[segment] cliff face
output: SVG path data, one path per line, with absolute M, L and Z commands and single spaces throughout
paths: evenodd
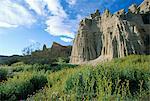
M 61 57 L 65 57 L 63 58 L 68 57 L 68 59 L 71 54 L 71 52 L 72 46 L 64 46 L 58 43 L 54 42 L 53 43 L 51 47 L 52 48 L 48 48 L 44 50 L 33 52 L 32 51 L 32 56 L 35 57 L 40 57 L 38 58 L 42 57 L 55 58 Z
M 59 44 L 55 42 L 53 42 L 52 47 L 50 49 L 50 53 L 51 57 L 58 57 L 56 58 L 61 57 L 68 57 L 68 59 L 71 54 L 71 52 L 72 46 L 64 46 Z
M 139 7 L 141 9 L 139 9 L 141 13 L 145 13 L 150 11 L 150 1 L 148 0 L 143 0 L 145 1 L 141 3 Z
M 123 57 L 127 55 L 134 54 L 150 54 L 150 5 L 150 1 L 146 0 L 138 7 L 135 5 L 131 5 L 127 13 L 122 9 L 114 14 L 112 14 L 107 10 L 101 15 L 100 16 L 98 9 L 93 15 L 92 13 L 90 17 L 83 19 L 80 23 L 78 33 L 74 40 L 70 62 L 72 63 L 79 64 L 88 61 L 92 60 L 103 61 L 109 59 Z
M 29 63 L 30 63 L 31 60 L 32 64 L 35 63 L 47 64 L 51 64 L 55 62 L 57 62 L 58 58 L 61 58 L 66 59 L 66 62 L 69 62 L 69 58 L 71 54 L 71 52 L 72 46 L 64 46 L 59 44 L 55 42 L 54 41 L 51 48 L 43 48 L 43 50 L 39 50 L 39 51 L 32 52 L 31 56 L 30 57 L 29 55 L 30 59 L 26 59 L 28 64 Z M 30 60 L 29 62 L 27 61 Z

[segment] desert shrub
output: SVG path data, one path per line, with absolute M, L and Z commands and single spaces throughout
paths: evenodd
M 20 65 L 16 64 L 15 64 L 10 67 L 9 65 L 9 70 L 13 71 L 11 72 L 16 72 L 31 71 L 44 71 L 42 70 L 46 71 L 44 72 L 49 71 L 53 72 L 68 68 L 73 68 L 77 66 L 77 65 L 68 64 L 64 63 L 65 64 L 50 64 L 52 65 L 44 64 L 45 65 L 39 64 L 28 65 L 26 64 L 18 64 Z
M 34 95 L 29 97 L 27 100 L 28 101 L 34 100 L 37 101 L 41 100 L 41 101 L 45 100 L 50 101 L 54 101 L 58 100 L 58 101 L 60 100 L 60 96 L 62 97 L 66 97 L 64 96 L 63 95 L 64 90 L 63 88 L 65 84 L 67 77 L 68 77 L 72 74 L 76 72 L 80 69 L 81 71 L 81 68 L 75 67 L 77 68 L 64 69 L 56 72 L 52 72 L 47 74 L 48 85 L 46 86 L 45 86 L 43 90 L 41 90 Z M 65 98 L 63 101 L 67 101 Z
M 4 68 L 0 68 L 0 81 L 5 80 L 6 80 L 8 72 L 8 69 Z
M 47 65 L 35 64 L 31 65 L 28 65 L 31 67 L 27 68 L 24 68 L 25 71 L 38 71 L 45 70 L 45 71 L 51 66 Z
M 14 55 L 12 56 L 7 56 L 3 57 L 3 58 L 0 62 L 1 65 L 7 65 L 11 66 L 11 65 L 20 61 L 22 57 L 23 56 Z
M 22 66 L 17 66 L 11 67 L 12 72 L 19 72 L 24 71 L 24 68 L 28 67 L 26 66 L 20 65 Z
M 24 64 L 22 65 L 12 66 L 12 68 L 11 68 L 13 72 L 27 71 L 37 71 L 46 70 L 50 69 L 50 65 L 43 65 L 39 64 L 29 65 Z
M 22 62 L 18 62 L 11 65 L 11 66 L 15 67 L 13 66 L 19 66 L 26 65 Z
M 50 71 L 51 69 L 53 72 L 65 69 L 69 68 L 73 68 L 77 67 L 77 65 L 69 64 L 63 63 L 65 64 L 52 64 Z
M 43 87 L 47 82 L 47 80 L 45 76 L 41 71 L 40 73 L 34 72 L 35 73 L 27 72 L 22 72 L 24 73 L 20 73 L 20 74 L 13 77 L 14 78 L 7 79 L 9 80 L 0 84 L 0 89 L 1 93 L 0 94 L 1 100 L 10 100 L 8 101 L 21 100 L 26 99 L 29 94 L 34 94 L 32 93 L 39 89 Z
M 113 61 L 100 64 L 101 65 L 93 66 L 85 65 L 79 66 L 76 68 L 68 68 L 55 72 L 51 72 L 48 76 L 48 86 L 45 86 L 43 90 L 41 90 L 37 93 L 29 98 L 28 99 L 29 101 L 31 100 L 40 101 L 38 100 L 59 101 L 141 101 L 149 101 L 150 87 L 150 65 L 149 61 L 150 56 L 148 56 L 142 55 L 143 56 L 136 55 L 132 55 L 134 56 L 129 56 L 124 58 L 118 59 L 114 59 Z
M 70 59 L 66 57 L 58 57 L 57 59 L 57 63 L 60 64 L 69 63 L 69 61 Z
M 77 100 L 83 100 L 81 99 L 88 100 L 93 100 L 97 97 L 101 96 L 101 100 L 103 100 L 112 96 L 124 96 L 122 97 L 134 96 L 139 93 L 140 93 L 140 89 L 149 91 L 148 86 L 149 88 L 148 81 L 148 77 L 142 76 L 143 74 L 142 75 L 138 74 L 137 75 L 135 71 L 130 71 L 133 72 L 134 77 L 128 75 L 120 73 L 118 73 L 118 77 L 115 77 L 113 73 L 116 71 L 107 70 L 111 72 L 106 72 L 105 72 L 100 69 L 95 69 L 97 70 L 90 70 L 86 72 L 80 73 L 78 73 L 68 79 L 66 82 L 65 90 L 69 93 L 67 94 L 74 94 L 73 98 L 74 97 Z M 136 76 L 138 75 L 139 77 Z M 104 70 L 106 71 L 106 69 Z M 111 73 L 112 71 L 112 75 Z M 107 100 L 109 100 L 108 98 Z
M 93 69 L 89 68 L 86 70 L 73 75 L 66 80 L 65 91 L 76 100 L 93 100 L 97 99 L 102 100 L 109 100 L 113 98 L 119 99 L 123 98 L 122 99 L 126 100 L 134 96 L 137 96 L 142 93 L 140 92 L 143 91 L 148 92 L 150 89 L 150 67 L 148 61 L 150 60 L 147 60 L 149 57 L 144 56 L 145 58 L 138 56 L 129 56 L 129 57 L 121 59 L 115 60 L 109 63 L 105 63 L 96 67 L 93 67 Z

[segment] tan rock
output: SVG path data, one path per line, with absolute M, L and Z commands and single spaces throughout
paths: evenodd
M 86 18 L 81 21 L 77 36 L 76 37 L 74 41 L 74 43 L 72 51 L 71 59 L 71 63 L 83 63 L 81 62 L 92 60 L 97 58 L 100 55 L 101 47 L 102 49 L 101 44 L 101 39 L 100 41 L 101 37 L 100 30 L 99 30 L 100 28 L 98 26 L 99 22 L 95 21 L 97 20 L 89 19 Z
M 122 9 L 120 10 L 114 14 L 120 17 L 125 15 L 125 11 L 126 10 Z
M 150 12 L 150 0 L 145 0 L 138 6 L 140 7 L 138 7 L 141 13 L 143 13 Z
M 128 9 L 128 11 L 132 13 L 136 13 L 137 15 L 138 11 L 138 8 L 136 4 L 132 4 Z
M 94 14 L 91 14 L 91 18 L 93 19 L 100 16 L 100 15 L 98 8 Z
M 124 10 L 121 10 L 114 14 L 112 14 L 106 9 L 102 15 L 100 15 L 97 10 L 91 17 L 92 18 L 86 18 L 81 21 L 79 26 L 78 33 L 74 40 L 70 62 L 75 64 L 79 64 L 86 63 L 95 64 L 103 61 L 107 61 L 112 59 L 114 58 L 118 58 L 126 56 L 132 54 L 150 54 L 150 49 L 149 51 L 150 45 L 150 13 L 146 13 L 142 14 L 138 10 L 137 5 L 133 5 L 129 7 L 129 12 L 125 14 Z

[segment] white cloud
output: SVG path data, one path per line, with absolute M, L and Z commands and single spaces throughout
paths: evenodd
M 72 42 L 73 39 L 64 37 L 61 37 L 60 39 L 65 42 Z
M 60 3 L 60 1 L 58 0 L 26 0 L 26 2 L 30 7 L 30 9 L 33 9 L 36 13 L 40 15 L 45 15 L 42 13 L 46 12 L 47 16 L 47 18 L 45 22 L 45 23 L 47 26 L 48 27 L 44 30 L 46 31 L 52 35 L 55 36 L 63 36 L 61 35 L 73 38 L 74 36 L 74 28 L 73 26 L 75 22 L 75 20 L 73 20 L 69 19 L 67 14 Z M 44 11 L 44 8 L 47 7 L 47 11 Z M 51 13 L 50 14 L 50 15 L 47 14 Z
M 51 14 L 55 16 L 59 16 L 63 18 L 66 18 L 67 16 L 67 15 L 62 6 L 61 5 L 59 0 L 42 0 L 47 3 L 48 9 Z
M 75 32 L 74 34 L 76 26 L 76 24 L 75 26 L 76 20 L 69 19 L 67 14 L 61 5 L 59 1 L 60 0 L 43 0 L 47 3 L 49 12 L 53 15 L 49 16 L 46 22 L 47 27 L 48 28 L 44 29 L 52 35 L 55 36 L 63 36 L 61 35 L 69 37 L 74 38 Z
M 12 28 L 13 27 L 14 28 L 18 26 L 19 25 L 8 24 L 10 23 L 2 22 L 0 20 L 0 28 Z
M 0 8 L 1 6 L 0 13 L 0 27 L 7 28 L 13 27 L 17 27 L 21 25 L 24 25 L 29 26 L 35 22 L 35 20 L 31 14 L 30 15 L 29 11 L 22 6 L 16 3 L 11 1 L 12 0 L 1 0 L 0 3 Z
M 25 1 L 29 6 L 30 9 L 33 9 L 36 13 L 40 15 L 44 15 L 45 11 L 47 13 L 51 13 L 51 15 L 56 15 L 66 18 L 67 16 L 67 15 L 60 3 L 59 0 L 25 0 Z M 47 12 L 44 10 L 45 6 L 48 10 L 48 12 Z
M 55 36 L 62 36 L 62 35 L 67 37 L 74 38 L 75 35 L 77 31 L 78 24 L 80 20 L 82 17 L 79 15 L 77 15 L 76 19 L 63 18 L 59 16 L 49 16 L 49 17 L 46 22 L 47 28 L 48 29 L 44 29 L 52 35 Z
M 32 43 L 36 43 L 36 41 L 32 39 L 29 39 L 29 42 Z
M 76 30 L 77 30 L 78 23 L 80 18 L 82 17 L 77 15 L 76 19 L 70 19 L 69 16 L 64 9 L 60 2 L 60 0 L 24 0 L 24 3 L 26 3 L 28 8 L 28 9 L 32 10 L 41 16 L 45 16 L 43 17 L 47 19 L 42 20 L 45 22 L 47 28 L 44 30 L 46 31 L 50 34 L 54 36 L 58 36 L 59 37 L 64 36 L 72 38 L 74 38 Z M 25 4 L 24 6 L 12 1 L 13 0 L 0 0 L 0 7 L 4 9 L 0 9 L 0 27 L 7 28 L 16 27 L 24 25 L 28 26 L 32 24 L 36 21 L 33 16 L 25 7 Z M 74 5 L 76 4 L 76 0 L 67 0 L 68 4 L 70 5 Z M 64 40 L 67 38 L 62 38 L 60 39 Z
M 67 2 L 71 5 L 75 5 L 77 1 L 78 0 L 66 0 L 66 2 Z
M 50 33 L 51 35 L 58 36 L 64 35 L 65 36 L 73 38 L 74 37 L 74 33 L 72 32 L 73 30 L 73 26 L 70 24 L 73 24 L 73 19 L 72 21 L 67 19 L 66 20 L 61 18 L 62 17 L 56 16 L 50 16 L 46 22 L 47 26 L 47 27 L 46 31 Z
M 27 4 L 28 4 L 30 9 L 33 9 L 36 13 L 40 15 L 44 15 L 44 13 L 45 15 L 44 8 L 46 4 L 47 3 L 43 2 L 43 0 L 25 0 Z

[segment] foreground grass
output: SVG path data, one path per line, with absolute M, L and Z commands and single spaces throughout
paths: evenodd
M 136 100 L 138 101 L 142 100 L 143 101 L 148 101 L 150 97 L 150 56 L 132 55 L 134 56 L 129 56 L 125 58 L 119 59 L 114 59 L 113 61 L 106 63 L 101 64 L 94 67 L 90 66 L 83 66 L 75 68 L 60 70 L 62 71 L 55 72 L 48 74 L 47 72 L 47 78 L 48 82 L 46 86 L 41 90 L 39 91 L 34 95 L 29 97 L 27 100 L 32 101 L 30 100 L 43 101 L 76 101 L 74 100 L 81 101 L 112 101 L 121 101 L 119 100 L 130 101 Z
M 47 82 L 46 76 L 41 72 L 31 72 L 33 73 L 29 72 L 23 72 L 16 75 L 12 78 L 10 78 L 6 81 L 1 82 L 0 85 L 0 99 L 3 101 L 3 100 L 7 101 L 5 100 L 11 101 L 22 100 L 27 98 L 29 94 L 33 94 L 36 90 L 41 89 Z
M 41 71 L 50 72 L 54 72 L 59 71 L 66 68 L 74 68 L 78 65 L 64 64 L 59 64 L 55 66 L 52 66 L 47 64 L 43 65 L 41 64 L 37 64 L 29 65 L 22 63 L 18 62 L 20 63 L 16 63 L 10 66 L 5 66 L 7 65 L 3 66 L 0 66 L 0 82 L 4 81 L 2 80 L 8 80 L 6 79 L 11 78 L 20 72 L 37 72 Z

